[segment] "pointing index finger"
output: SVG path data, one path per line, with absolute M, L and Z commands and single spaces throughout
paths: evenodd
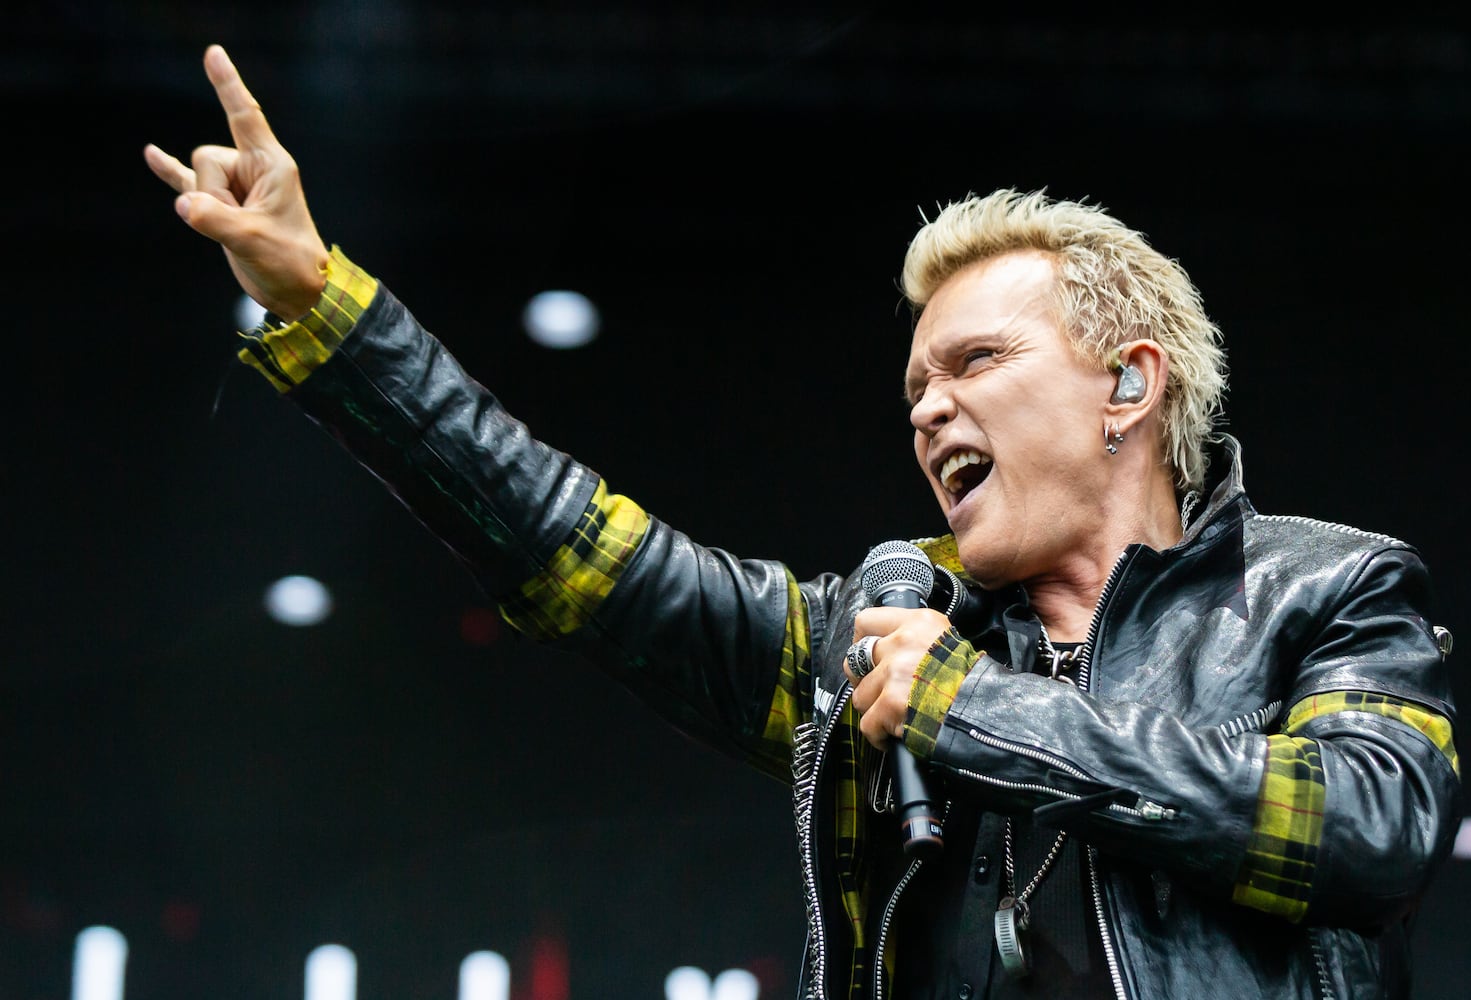
M 241 150 L 275 147 L 279 145 L 258 103 L 243 82 L 237 69 L 221 45 L 215 44 L 206 49 L 204 63 L 206 72 L 225 111 L 235 146 Z

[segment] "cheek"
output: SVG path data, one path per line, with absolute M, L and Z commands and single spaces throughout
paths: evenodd
M 914 452 L 919 469 L 925 480 L 930 486 L 938 502 L 944 507 L 947 494 L 942 489 L 930 476 L 928 465 L 928 439 L 922 432 L 916 431 L 914 437 Z

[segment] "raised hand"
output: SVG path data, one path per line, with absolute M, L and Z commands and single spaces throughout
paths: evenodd
M 178 193 L 175 210 L 194 230 L 220 243 L 240 286 L 259 304 L 282 319 L 297 319 L 312 309 L 324 286 L 328 251 L 310 215 L 295 161 L 276 138 L 259 106 L 221 45 L 212 45 L 205 51 L 204 66 L 226 115 L 235 147 L 204 145 L 193 150 L 190 167 L 151 143 L 144 150 L 144 158 L 151 170 Z

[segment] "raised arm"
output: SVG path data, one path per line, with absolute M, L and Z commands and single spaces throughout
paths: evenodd
M 533 437 L 378 280 L 322 240 L 309 213 L 295 162 L 275 137 L 222 47 L 210 46 L 203 63 L 229 120 L 234 147 L 206 145 L 193 150 L 190 167 L 151 144 L 144 151 L 149 168 L 179 193 L 176 209 L 192 228 L 220 243 L 243 290 L 278 318 L 244 334 L 240 356 L 375 475 L 467 567 L 518 634 L 566 649 L 601 666 L 686 732 L 786 779 L 793 728 L 801 722 L 811 636 L 807 604 L 786 567 L 775 561 L 744 561 L 694 542 L 611 490 L 595 471 Z

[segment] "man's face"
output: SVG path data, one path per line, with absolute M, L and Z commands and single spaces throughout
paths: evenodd
M 929 301 L 916 327 L 906 377 L 916 455 L 956 537 L 963 566 L 987 588 L 1058 573 L 1065 559 L 1093 554 L 1086 546 L 1099 529 L 1105 485 L 1104 408 L 1113 387 L 1113 377 L 1077 359 L 1054 315 L 1052 262 L 1040 253 L 1013 253 L 976 264 L 949 279 Z

